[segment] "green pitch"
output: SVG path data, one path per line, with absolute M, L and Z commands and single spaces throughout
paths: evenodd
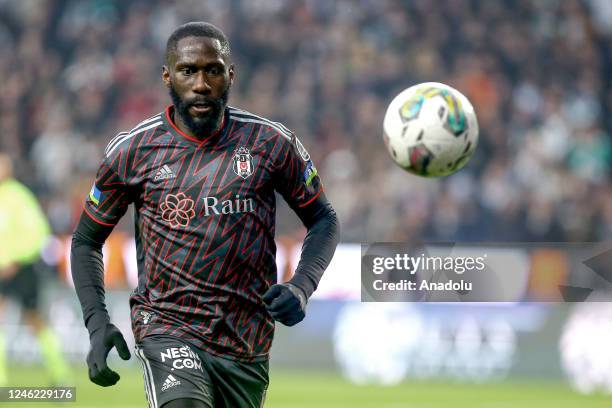
M 273 370 L 271 374 L 271 383 L 265 408 L 336 408 L 341 407 L 370 408 L 575 408 L 608 408 L 612 406 L 612 397 L 600 395 L 587 397 L 576 394 L 561 384 L 535 383 L 507 383 L 480 385 L 420 382 L 407 382 L 395 387 L 353 386 L 334 373 L 324 372 L 305 372 Z M 85 370 L 81 368 L 75 371 L 76 403 L 53 404 L 47 403 L 34 405 L 41 407 L 133 408 L 146 406 L 141 373 L 131 366 L 116 363 L 111 365 L 123 376 L 115 387 L 102 388 L 90 383 Z M 11 369 L 11 385 L 28 386 L 48 386 L 43 369 L 19 367 Z M 0 403 L 0 408 L 32 406 L 32 403 Z

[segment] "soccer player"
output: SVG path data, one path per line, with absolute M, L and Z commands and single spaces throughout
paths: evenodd
M 274 319 L 290 327 L 304 319 L 306 305 L 333 255 L 340 235 L 336 214 L 325 197 L 318 174 L 310 156 L 295 135 L 283 125 L 227 105 L 229 92 L 235 77 L 228 40 L 222 31 L 209 23 L 195 22 L 178 27 L 168 39 L 162 77 L 173 102 L 165 111 L 146 119 L 129 131 L 120 133 L 108 143 L 101 165 L 73 237 L 71 261 L 73 277 L 92 345 L 87 358 L 90 380 L 102 386 L 114 385 L 120 377 L 106 365 L 107 354 L 115 346 L 121 358 L 129 359 L 130 353 L 121 332 L 111 323 L 104 302 L 102 245 L 131 202 L 134 206 L 139 282 L 130 299 L 132 327 L 136 342 L 135 353 L 142 363 L 147 397 L 150 407 L 262 407 L 268 383 L 268 357 L 274 331 Z M 275 245 L 275 191 L 280 193 L 308 229 L 300 260 L 293 277 L 286 283 L 276 284 Z
M 43 359 L 51 380 L 55 385 L 66 385 L 71 383 L 71 373 L 63 356 L 59 339 L 49 327 L 45 318 L 39 310 L 39 294 L 41 287 L 41 280 L 38 274 L 37 267 L 42 249 L 50 235 L 50 227 L 45 215 L 33 193 L 25 186 L 12 176 L 13 166 L 11 158 L 6 154 L 0 152 L 0 295 L 16 299 L 21 306 L 23 320 L 37 337 Z M 6 384 L 8 379 L 6 355 L 6 343 L 4 334 L 0 329 L 0 384 Z M 4 308 L 4 299 L 0 298 L 0 312 Z

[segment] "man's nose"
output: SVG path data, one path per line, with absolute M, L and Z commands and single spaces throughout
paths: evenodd
M 205 72 L 200 71 L 196 73 L 193 86 L 192 88 L 193 92 L 198 93 L 206 94 L 211 92 L 211 88 L 209 84 L 208 83 Z

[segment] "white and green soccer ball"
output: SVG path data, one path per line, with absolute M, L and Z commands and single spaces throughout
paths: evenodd
M 387 109 L 383 123 L 385 144 L 394 162 L 408 172 L 425 177 L 437 177 L 450 175 L 463 167 L 469 160 L 477 146 L 479 130 L 477 119 L 473 106 L 465 96 L 455 89 L 442 83 L 429 82 L 418 84 L 404 90 L 393 99 Z

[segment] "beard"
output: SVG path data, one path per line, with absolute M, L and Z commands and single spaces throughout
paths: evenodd
M 179 115 L 182 121 L 193 134 L 197 137 L 205 137 L 216 131 L 222 123 L 224 111 L 228 101 L 230 88 L 229 85 L 219 98 L 215 98 L 208 96 L 201 95 L 191 100 L 185 100 L 180 97 L 174 88 L 172 82 L 169 91 L 169 92 L 175 108 L 175 113 Z M 197 103 L 202 103 L 210 106 L 210 110 L 207 114 L 200 116 L 193 116 L 189 111 L 190 107 Z

